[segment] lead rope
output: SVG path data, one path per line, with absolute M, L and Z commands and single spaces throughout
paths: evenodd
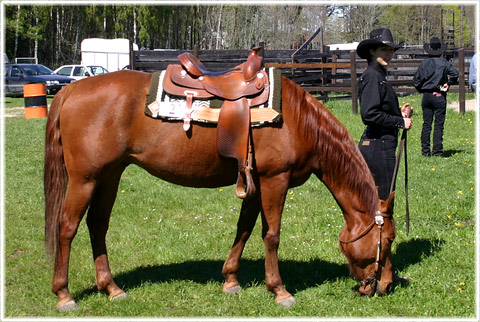
M 405 188 L 406 210 L 406 232 L 408 236 L 410 227 L 409 209 L 408 194 L 408 175 L 407 152 L 407 130 L 404 129 L 402 133 L 400 144 L 397 153 L 396 161 L 390 190 L 390 195 L 394 190 L 395 186 L 401 157 L 403 150 L 405 150 L 404 156 L 405 166 Z M 409 107 L 406 114 L 410 116 L 411 110 Z

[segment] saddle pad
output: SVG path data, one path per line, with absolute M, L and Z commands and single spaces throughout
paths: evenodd
M 183 121 L 186 110 L 186 102 L 185 97 L 174 96 L 170 95 L 163 90 L 163 78 L 166 71 L 159 71 L 153 73 L 149 91 L 146 101 L 145 110 L 145 114 L 153 118 L 158 118 L 166 120 L 174 120 Z M 259 126 L 267 123 L 275 123 L 281 121 L 281 69 L 270 68 L 265 70 L 268 73 L 270 82 L 270 89 L 268 101 L 264 104 L 251 107 L 251 126 Z M 220 109 L 223 104 L 224 100 L 217 98 L 210 99 L 193 99 L 193 111 L 191 115 L 192 121 L 212 123 L 217 123 Z

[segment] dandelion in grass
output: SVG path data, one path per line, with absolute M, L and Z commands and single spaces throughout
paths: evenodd
M 458 222 L 457 223 L 456 221 L 455 226 L 460 227 L 458 226 L 462 226 L 462 223 Z
M 221 188 L 217 191 L 222 192 L 223 192 L 223 188 Z
M 459 189 L 458 194 L 462 195 L 460 194 L 463 194 L 463 192 L 464 191 L 460 190 Z
M 434 168 L 431 168 L 432 171 L 436 171 L 436 168 L 432 167 Z

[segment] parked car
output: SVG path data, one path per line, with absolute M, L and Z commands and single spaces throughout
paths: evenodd
M 77 80 L 92 76 L 108 73 L 108 70 L 107 70 L 101 66 L 95 66 L 73 65 L 65 65 L 58 68 L 54 71 L 55 74 L 60 75 L 71 77 Z
M 23 95 L 23 85 L 34 83 L 45 83 L 47 92 L 47 94 L 54 94 L 60 90 L 60 89 L 74 81 L 75 79 L 68 77 L 53 74 L 52 70 L 45 66 L 40 64 L 5 64 L 4 85 L 5 95 Z

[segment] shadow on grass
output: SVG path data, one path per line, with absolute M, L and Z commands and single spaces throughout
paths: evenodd
M 445 242 L 442 240 L 414 239 L 407 241 L 403 242 L 398 245 L 395 253 L 393 256 L 393 262 L 394 266 L 397 271 L 403 271 L 409 266 L 419 263 L 424 259 L 430 256 L 435 252 L 439 250 Z
M 462 150 L 445 150 L 443 154 L 442 155 L 443 157 L 448 158 L 458 153 L 463 153 L 466 151 Z
M 145 283 L 161 283 L 178 280 L 184 280 L 202 284 L 209 282 L 223 283 L 224 279 L 221 273 L 224 261 L 216 260 L 200 260 L 164 265 L 155 265 L 138 267 L 131 271 L 122 273 L 114 277 L 117 284 L 126 291 L 139 287 Z M 308 262 L 294 261 L 280 261 L 279 266 L 283 281 L 287 289 L 294 293 L 337 279 L 349 278 L 349 270 L 347 265 L 328 262 L 320 259 L 316 259 Z M 403 242 L 397 246 L 396 252 L 393 256 L 393 261 L 396 272 L 403 271 L 409 266 L 419 263 L 439 249 L 444 242 L 439 240 L 414 239 L 409 241 Z M 238 276 L 240 283 L 244 288 L 265 280 L 264 260 L 247 260 L 241 260 L 241 265 Z M 88 288 L 76 296 L 80 299 L 97 293 L 97 288 Z M 405 282 L 400 286 L 406 286 Z

